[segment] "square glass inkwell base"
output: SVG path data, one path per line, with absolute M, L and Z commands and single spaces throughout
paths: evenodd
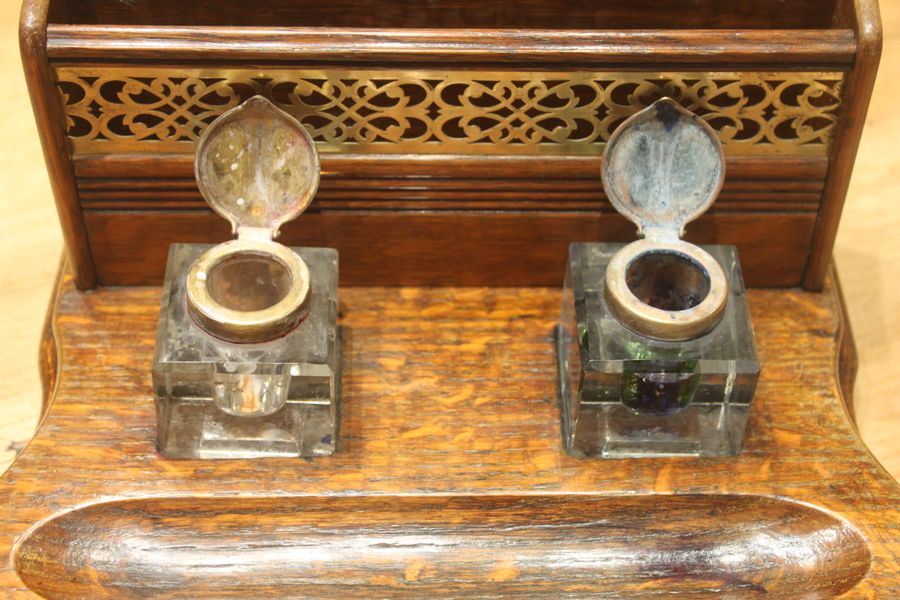
M 724 314 L 713 330 L 695 339 L 683 341 L 663 341 L 635 333 L 621 323 L 608 302 L 605 290 L 607 266 L 623 245 L 583 243 L 571 245 L 563 296 L 561 320 L 557 331 L 562 430 L 565 451 L 576 457 L 707 456 L 739 454 L 759 369 L 737 253 L 733 246 L 707 246 L 703 248 L 721 265 L 729 285 Z
M 274 241 L 284 223 L 300 215 L 311 202 L 317 189 L 320 170 L 315 144 L 302 124 L 258 95 L 221 115 L 203 131 L 194 157 L 197 187 L 212 210 L 230 221 L 236 239 L 217 245 L 177 244 L 170 247 L 152 373 L 157 410 L 158 447 L 162 455 L 171 458 L 206 458 L 307 457 L 333 454 L 337 443 L 340 391 L 340 342 L 337 324 L 338 253 L 332 248 L 289 248 Z
M 190 266 L 212 246 L 192 244 L 175 244 L 170 248 L 152 373 L 157 402 L 159 451 L 169 458 L 248 458 L 268 456 L 305 457 L 333 454 L 338 435 L 340 388 L 340 341 L 337 320 L 338 253 L 330 248 L 292 248 L 308 266 L 310 285 L 307 316 L 296 327 L 273 340 L 253 343 L 229 343 L 202 330 L 188 313 L 185 287 Z M 236 292 L 246 298 L 254 281 L 278 280 L 269 273 L 255 273 L 259 268 L 270 269 L 270 264 L 250 261 L 241 265 L 244 285 Z

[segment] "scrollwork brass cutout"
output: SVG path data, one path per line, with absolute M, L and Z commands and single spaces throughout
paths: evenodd
M 148 67 L 115 68 L 69 65 L 56 71 L 68 123 L 68 131 L 75 153 L 193 152 L 194 144 L 210 121 L 254 95 L 263 95 L 307 126 L 320 152 L 599 155 L 613 130 L 622 120 L 667 95 L 708 122 L 717 132 L 728 154 L 826 155 L 840 108 L 843 74 L 834 72 L 736 72 L 696 73 L 453 71 L 302 70 L 298 69 L 249 70 L 181 69 L 175 74 Z

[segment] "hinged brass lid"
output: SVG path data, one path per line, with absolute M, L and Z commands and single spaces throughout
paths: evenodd
M 713 129 L 699 117 L 683 108 L 669 98 L 663 98 L 623 122 L 612 135 L 603 154 L 602 179 L 607 196 L 617 211 L 637 225 L 640 234 L 649 239 L 668 240 L 680 238 L 686 224 L 703 214 L 716 198 L 724 180 L 724 157 L 721 145 Z
M 609 199 L 617 210 L 636 224 L 644 238 L 622 248 L 611 258 L 605 274 L 604 294 L 619 322 L 640 334 L 665 341 L 681 341 L 696 338 L 709 332 L 720 322 L 726 307 L 728 281 L 720 264 L 703 249 L 680 239 L 686 224 L 701 215 L 717 197 L 724 180 L 724 156 L 716 134 L 706 123 L 668 98 L 663 98 L 623 122 L 611 137 L 603 157 L 603 185 Z
M 229 221 L 238 237 L 275 238 L 282 224 L 296 217 L 306 209 L 317 191 L 319 177 L 319 163 L 313 140 L 302 125 L 262 96 L 256 96 L 222 115 L 207 128 L 198 145 L 195 161 L 195 175 L 201 193 L 210 206 Z
M 201 193 L 212 208 L 231 222 L 238 238 L 210 248 L 191 265 L 186 277 L 187 309 L 195 323 L 208 333 L 230 342 L 251 343 L 272 340 L 296 327 L 307 314 L 311 285 L 309 268 L 298 254 L 273 240 L 283 223 L 298 216 L 310 203 L 318 187 L 319 163 L 314 143 L 302 125 L 261 96 L 256 96 L 222 115 L 207 128 L 198 144 L 195 161 L 195 174 Z

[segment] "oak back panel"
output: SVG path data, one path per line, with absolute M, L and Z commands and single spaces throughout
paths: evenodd
M 609 135 L 625 118 L 662 96 L 671 96 L 706 119 L 718 131 L 728 158 L 727 184 L 712 210 L 688 229 L 688 240 L 738 245 L 750 286 L 822 286 L 879 54 L 881 34 L 875 0 L 825 2 L 734 2 L 725 11 L 715 2 L 609 2 L 586 5 L 558 0 L 530 0 L 511 11 L 499 2 L 469 12 L 450 2 L 439 11 L 396 3 L 293 3 L 277 0 L 252 10 L 237 2 L 199 4 L 187 12 L 177 1 L 110 3 L 97 0 L 25 0 L 22 43 L 29 82 L 79 287 L 160 283 L 169 243 L 225 241 L 230 234 L 202 201 L 193 182 L 191 159 L 198 136 L 215 117 L 257 93 L 268 97 L 307 125 L 322 156 L 323 182 L 309 214 L 285 228 L 285 243 L 336 247 L 342 255 L 342 285 L 559 285 L 569 242 L 634 239 L 635 229 L 612 211 L 600 187 L 600 157 Z

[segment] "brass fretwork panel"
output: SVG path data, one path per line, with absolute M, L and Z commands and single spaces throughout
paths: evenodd
M 311 131 L 322 152 L 591 155 L 600 154 L 609 135 L 622 120 L 662 96 L 670 96 L 708 121 L 719 133 L 728 154 L 826 155 L 839 111 L 843 74 L 838 72 L 732 72 L 698 73 L 451 71 L 310 70 L 297 68 L 237 69 L 64 66 L 56 70 L 68 123 L 68 133 L 75 153 L 113 153 L 194 152 L 194 143 L 210 121 L 254 94 L 262 94 L 301 120 Z

